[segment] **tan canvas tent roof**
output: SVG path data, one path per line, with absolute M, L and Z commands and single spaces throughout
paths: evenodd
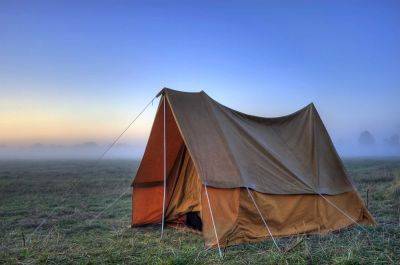
M 201 229 L 207 245 L 227 245 L 260 240 L 273 236 L 284 236 L 302 233 L 321 233 L 346 227 L 356 222 L 374 225 L 374 221 L 368 212 L 349 178 L 314 105 L 311 104 L 292 114 L 276 118 L 256 117 L 239 112 L 222 105 L 211 98 L 205 92 L 190 93 L 164 89 L 159 93 L 162 97 L 153 125 L 144 156 L 132 184 L 132 225 L 136 226 L 161 222 L 163 217 L 168 223 L 183 224 L 191 226 L 190 222 L 201 223 Z M 193 218 L 193 212 L 199 216 Z M 266 225 L 270 232 L 266 234 Z

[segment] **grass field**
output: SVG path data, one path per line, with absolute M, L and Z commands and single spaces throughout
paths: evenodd
M 367 232 L 357 227 L 329 235 L 278 239 L 278 244 L 287 251 L 277 252 L 270 241 L 254 244 L 241 245 L 227 248 L 224 253 L 224 258 L 220 259 L 215 250 L 205 250 L 201 236 L 190 232 L 167 228 L 164 238 L 160 241 L 160 226 L 130 229 L 130 196 L 129 192 L 101 215 L 96 217 L 104 208 L 128 188 L 137 166 L 137 162 L 124 160 L 107 160 L 96 164 L 91 161 L 0 161 L 0 263 L 7 264 L 108 264 L 112 263 L 119 264 L 400 264 L 400 159 L 352 159 L 345 161 L 346 167 L 354 180 L 363 198 L 367 202 L 367 189 L 369 209 L 380 225 L 375 228 L 367 228 Z M 33 232 L 41 224 L 40 228 Z

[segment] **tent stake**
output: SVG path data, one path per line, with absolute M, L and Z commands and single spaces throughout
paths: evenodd
M 273 236 L 271 231 L 270 230 L 268 225 L 267 224 L 267 223 L 258 207 L 253 196 L 248 187 L 246 187 L 247 190 L 249 195 L 251 198 L 260 216 L 272 239 L 274 244 L 278 250 L 279 251 L 281 251 L 274 237 Z
M 163 110 L 164 114 L 163 112 L 163 167 L 164 179 L 163 196 L 162 215 L 161 237 L 162 238 L 163 237 L 164 227 L 165 211 L 166 191 L 166 96 L 164 95 Z
M 205 191 L 209 207 L 212 221 L 214 230 L 215 236 L 217 240 L 217 244 L 219 252 L 220 257 L 222 258 L 222 254 L 220 246 L 218 237 L 215 224 L 213 214 L 211 207 L 210 201 L 208 193 L 207 186 L 208 185 L 204 184 L 205 188 Z

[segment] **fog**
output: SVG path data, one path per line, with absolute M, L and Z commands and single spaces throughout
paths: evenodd
M 15 146 L 4 144 L 0 144 L 0 159 L 4 160 L 15 159 L 98 159 L 108 148 L 110 144 L 104 143 L 100 144 L 92 141 L 69 145 L 55 144 L 47 144 L 37 143 L 26 146 Z M 400 138 L 398 134 L 375 136 L 370 131 L 366 130 L 361 132 L 358 136 L 337 139 L 333 138 L 333 142 L 340 156 L 345 158 L 358 157 L 395 157 L 400 156 Z M 118 143 L 109 150 L 104 157 L 104 159 L 141 159 L 145 148 L 145 139 L 131 143 Z
M 29 146 L 20 146 L 0 145 L 0 159 L 4 160 L 17 159 L 97 159 L 101 157 L 103 153 L 107 150 L 110 144 L 99 144 L 95 142 L 84 142 L 84 143 L 72 145 L 46 144 L 36 143 Z M 103 159 L 139 159 L 143 154 L 145 144 L 143 143 L 130 144 L 126 143 L 117 143 L 106 153 Z
M 338 139 L 333 141 L 338 152 L 342 157 L 383 157 L 400 156 L 400 139 L 399 134 L 380 135 L 377 136 L 367 130 L 363 130 L 358 136 L 350 137 L 343 139 Z
M 343 142 L 335 144 L 336 149 L 340 156 L 345 158 L 360 157 L 395 157 L 400 156 L 400 146 L 394 146 L 389 145 L 384 142 L 380 143 L 376 143 L 368 146 L 362 145 L 356 141 L 352 141 L 348 142 Z

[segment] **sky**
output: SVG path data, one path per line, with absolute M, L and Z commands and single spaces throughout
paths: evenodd
M 400 1 L 75 1 L 15 1 L 1 0 L 0 8 L 0 147 L 31 147 L 38 143 L 45 145 L 74 146 L 93 142 L 101 146 L 109 144 L 156 94 L 163 86 L 185 91 L 204 91 L 222 104 L 243 112 L 263 116 L 277 116 L 289 114 L 313 101 L 335 143 L 345 153 L 347 147 L 352 147 L 362 131 L 369 130 L 379 143 L 400 131 Z M 120 141 L 137 153 L 145 146 L 158 101 L 154 103 Z

